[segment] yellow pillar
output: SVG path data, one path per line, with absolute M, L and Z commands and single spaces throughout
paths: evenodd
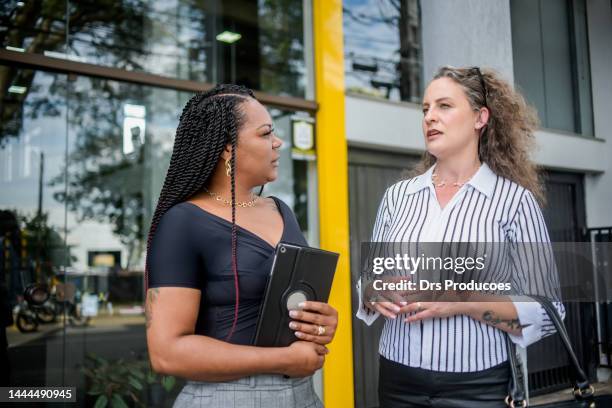
M 351 301 L 349 242 L 347 145 L 345 133 L 345 99 L 342 9 L 342 0 L 313 0 L 313 20 L 316 98 L 319 105 L 316 121 L 318 177 L 319 183 L 320 242 L 322 248 L 340 253 L 340 257 L 329 301 L 339 312 L 339 327 L 334 340 L 329 347 L 331 352 L 327 357 L 323 372 L 323 385 L 324 403 L 327 408 L 345 408 L 354 406 Z

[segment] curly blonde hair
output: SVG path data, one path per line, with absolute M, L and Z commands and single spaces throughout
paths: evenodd
M 439 69 L 433 80 L 444 77 L 452 79 L 462 87 L 471 106 L 475 111 L 485 106 L 490 111 L 489 120 L 480 137 L 478 151 L 480 161 L 487 163 L 493 172 L 514 182 L 531 191 L 541 205 L 545 205 L 545 195 L 539 169 L 531 160 L 530 154 L 535 146 L 534 132 L 539 124 L 536 110 L 528 105 L 522 95 L 514 89 L 493 70 L 475 68 L 458 68 L 446 66 Z M 423 173 L 436 162 L 436 158 L 426 151 L 412 174 L 417 175 Z

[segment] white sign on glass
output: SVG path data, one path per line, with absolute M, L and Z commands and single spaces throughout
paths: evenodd
M 82 296 L 81 311 L 81 315 L 87 317 L 94 316 L 98 316 L 98 296 L 91 294 L 85 294 Z

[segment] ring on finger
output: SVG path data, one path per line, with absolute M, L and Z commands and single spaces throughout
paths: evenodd
M 317 328 L 317 335 L 320 336 L 324 335 L 326 331 L 326 328 L 324 326 L 320 325 L 318 325 Z
M 423 310 L 422 305 L 422 303 L 421 302 L 417 302 L 417 313 L 421 312 Z

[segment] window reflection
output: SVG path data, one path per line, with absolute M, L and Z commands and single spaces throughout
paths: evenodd
M 101 276 L 125 275 L 126 280 L 140 279 L 144 268 L 143 253 L 143 238 L 148 228 L 148 218 L 151 211 L 151 196 L 157 194 L 157 186 L 152 185 L 162 176 L 154 176 L 150 168 L 151 162 L 168 163 L 171 142 L 163 144 L 164 139 L 172 140 L 179 111 L 190 95 L 186 93 L 87 77 L 77 77 L 71 84 L 68 123 L 68 155 L 64 168 L 69 184 L 67 191 L 56 194 L 55 199 L 67 207 L 68 243 L 78 255 L 73 267 L 77 271 L 93 270 Z M 141 281 L 133 281 L 122 288 L 136 301 L 142 301 Z M 158 166 L 157 173 L 166 171 Z M 138 277 L 129 277 L 134 273 L 138 273 Z M 52 182 L 60 182 L 60 176 Z
M 2 46 L 13 51 L 39 53 L 52 52 L 59 52 L 64 49 L 66 41 L 66 2 L 59 1 L 47 2 L 43 8 L 42 2 L 30 1 L 5 1 L 0 3 L 0 42 Z M 82 24 L 82 21 L 76 21 L 77 27 Z
M 67 75 L 42 73 L 0 65 L 0 83 L 4 84 L 0 102 L 0 189 L 0 238 L 2 251 L 0 255 L 0 286 L 4 291 L 0 304 L 2 317 L 8 317 L 8 324 L 14 321 L 16 326 L 8 327 L 8 338 L 11 373 L 11 382 L 21 384 L 45 384 L 47 373 L 56 373 L 61 366 L 45 358 L 45 342 L 39 340 L 41 334 L 56 332 L 63 326 L 59 315 L 53 315 L 55 303 L 49 300 L 47 314 L 40 313 L 36 304 L 24 296 L 26 287 L 34 283 L 60 283 L 57 279 L 70 264 L 72 257 L 72 251 L 64 245 L 64 206 L 53 198 L 55 193 L 65 189 L 65 182 L 50 186 L 51 181 L 61 170 L 65 155 L 66 121 L 66 106 L 63 91 L 67 82 Z M 7 370 L 3 363 L 2 371 Z
M 3 2 L 1 8 L 3 17 L 0 21 L 0 45 L 11 50 L 44 54 L 49 56 L 134 71 L 142 71 L 176 78 L 213 83 L 239 83 L 255 89 L 275 94 L 304 97 L 308 79 L 305 67 L 303 9 L 302 0 L 261 0 L 255 1 L 233 0 L 157 0 L 105 1 L 84 0 L 67 2 L 62 1 L 44 2 L 44 8 L 36 2 Z M 69 23 L 69 36 L 65 36 L 67 20 Z
M 419 102 L 422 91 L 422 74 L 421 29 L 419 0 L 344 0 L 343 12 L 346 88 L 348 92 L 399 101 Z
M 587 36 L 586 2 L 584 0 L 572 2 L 543 2 L 519 0 L 510 1 L 514 73 L 515 81 L 528 100 L 537 108 L 539 118 L 543 127 L 577 133 L 586 136 L 593 136 L 593 116 Z
M 12 368 L 11 383 L 15 385 L 77 386 L 78 406 L 93 406 L 98 397 L 101 384 L 116 383 L 118 394 L 129 404 L 134 403 L 130 391 L 146 406 L 170 406 L 181 387 L 182 380 L 154 375 L 148 366 L 142 305 L 145 244 L 150 220 L 168 166 L 178 119 L 189 93 L 90 77 L 59 74 L 0 66 L 6 84 L 20 84 L 26 91 L 15 93 L 4 87 L 0 107 L 0 218 L 0 286 L 5 289 L 9 303 L 3 312 L 17 320 L 19 306 L 31 311 L 35 305 L 24 298 L 24 289 L 34 283 L 46 285 L 49 297 L 46 304 L 55 315 L 47 323 L 41 319 L 29 332 L 23 332 L 15 325 L 8 327 L 9 353 Z M 269 109 L 279 136 L 284 140 L 279 179 L 265 188 L 264 195 L 277 195 L 295 209 L 300 225 L 308 236 L 308 170 L 314 166 L 314 156 L 308 147 L 308 135 L 302 135 L 303 150 L 293 146 L 295 121 L 312 123 L 313 119 L 305 112 Z M 141 381 L 142 389 L 136 390 L 130 381 Z M 129 380 L 135 371 L 138 378 Z

